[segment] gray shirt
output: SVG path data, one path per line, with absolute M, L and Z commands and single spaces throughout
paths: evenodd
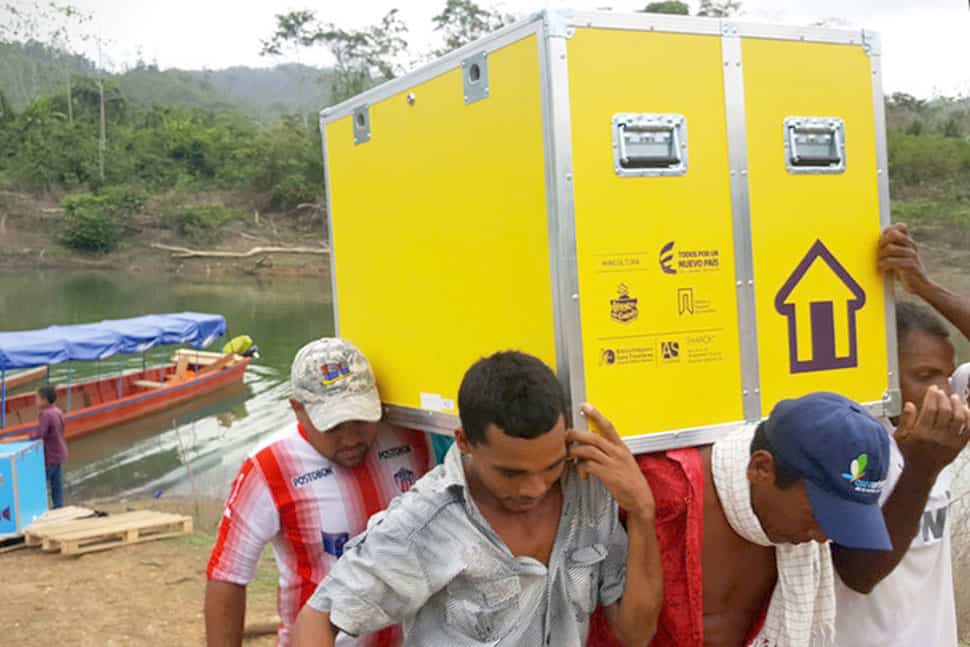
M 426 647 L 534 646 L 579 647 L 585 643 L 590 615 L 598 604 L 609 606 L 621 598 L 625 582 L 627 537 L 617 515 L 617 506 L 602 484 L 593 477 L 582 481 L 570 464 L 562 475 L 563 510 L 548 567 L 531 557 L 515 557 L 486 521 L 468 493 L 461 456 L 454 445 L 442 464 L 422 478 L 406 493 L 396 498 L 384 514 L 371 520 L 368 530 L 347 543 L 343 556 L 307 603 L 316 610 L 329 611 L 332 624 L 355 636 L 402 622 L 406 645 Z

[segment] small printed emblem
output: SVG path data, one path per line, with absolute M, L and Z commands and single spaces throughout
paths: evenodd
M 639 315 L 638 306 L 638 299 L 630 296 L 628 286 L 622 283 L 618 286 L 617 293 L 617 298 L 611 300 L 611 318 L 620 323 L 629 323 L 637 319 Z
M 676 274 L 677 272 L 674 266 L 674 256 L 673 249 L 676 242 L 672 241 L 662 247 L 659 256 L 659 263 L 662 271 L 666 274 Z
M 864 477 L 866 468 L 868 461 L 868 456 L 864 452 L 851 462 L 850 467 L 850 473 L 843 473 L 842 477 L 851 483 L 855 483 Z
M 325 532 L 321 532 L 323 548 L 325 552 L 339 559 L 343 555 L 344 547 L 349 539 L 349 533 L 329 533 Z
M 871 481 L 864 478 L 866 474 L 866 470 L 868 466 L 868 458 L 867 454 L 863 453 L 851 462 L 848 473 L 842 473 L 841 476 L 853 486 L 854 490 L 860 493 L 871 494 L 878 494 L 882 491 L 885 481 Z
M 331 364 L 322 364 L 321 369 L 323 377 L 321 384 L 326 385 L 330 385 L 342 380 L 350 376 L 351 372 L 346 363 L 341 361 Z
M 661 343 L 661 350 L 663 359 L 667 361 L 673 360 L 678 358 L 680 353 L 680 344 L 676 341 L 666 341 Z
M 413 485 L 415 481 L 415 473 L 409 469 L 403 468 L 394 474 L 394 479 L 401 492 L 407 492 Z

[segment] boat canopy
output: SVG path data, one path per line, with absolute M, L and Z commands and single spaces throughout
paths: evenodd
M 160 345 L 188 344 L 196 348 L 203 348 L 226 332 L 225 318 L 220 315 L 190 312 L 173 314 L 156 314 L 126 319 L 106 320 L 99 323 L 49 327 L 44 329 L 25 331 L 0 332 L 0 369 L 4 370 L 49 365 L 69 361 L 94 361 L 106 358 L 118 353 L 140 353 Z

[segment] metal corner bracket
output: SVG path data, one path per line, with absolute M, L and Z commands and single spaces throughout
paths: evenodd
M 541 12 L 546 38 L 562 38 L 569 39 L 573 37 L 575 33 L 575 29 L 572 12 L 552 9 L 547 9 Z
M 871 56 L 881 56 L 882 54 L 881 38 L 879 33 L 869 30 L 862 30 L 862 40 L 863 46 L 867 54 Z
M 902 401 L 901 390 L 894 388 L 890 388 L 884 393 L 882 402 L 884 406 L 885 414 L 888 417 L 893 417 L 899 415 L 902 410 Z

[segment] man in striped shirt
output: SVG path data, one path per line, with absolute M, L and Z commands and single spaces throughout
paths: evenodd
M 345 542 L 365 529 L 369 516 L 383 509 L 435 464 L 428 436 L 420 432 L 401 430 L 380 422 L 382 409 L 373 373 L 366 359 L 353 344 L 343 339 L 327 338 L 309 343 L 298 352 L 291 368 L 292 406 L 298 423 L 270 437 L 249 455 L 233 483 L 209 563 L 205 607 L 208 647 L 240 646 L 244 624 L 246 586 L 252 578 L 259 558 L 267 542 L 272 544 L 279 572 L 279 645 L 290 644 L 290 631 L 299 611 L 342 554 Z M 398 627 L 355 639 L 348 638 L 339 645 L 392 646 L 401 643 Z

